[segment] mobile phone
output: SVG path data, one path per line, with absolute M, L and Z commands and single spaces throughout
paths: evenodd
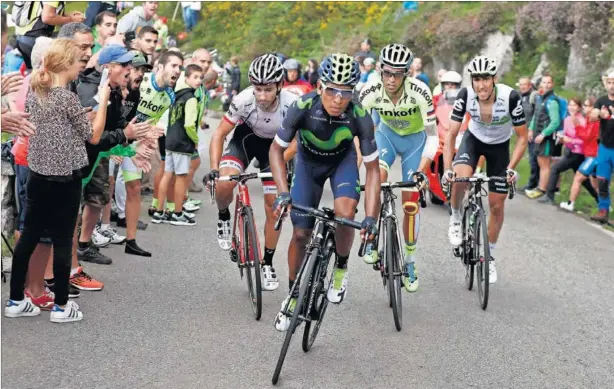
M 99 86 L 100 85 L 105 85 L 108 79 L 108 76 L 109 72 L 108 68 L 105 68 L 102 73 L 102 74 Z

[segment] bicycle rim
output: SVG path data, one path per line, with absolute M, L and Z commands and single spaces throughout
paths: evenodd
M 311 348 L 317 336 L 319 329 L 324 317 L 328 304 L 328 300 L 326 296 L 327 291 L 325 287 L 324 282 L 327 270 L 327 266 L 334 251 L 333 247 L 328 253 L 328 258 L 323 258 L 315 267 L 311 280 L 312 280 L 308 295 L 307 304 L 311 298 L 313 301 L 313 305 L 310 314 L 311 321 L 306 321 L 303 335 L 302 346 L 304 352 L 308 352 Z M 317 319 L 313 319 L 316 315 Z M 312 331 L 311 329 L 315 321 Z M 311 315 L 313 312 L 315 315 Z
M 244 210 L 243 224 L 244 232 L 243 252 L 246 259 L 245 268 L 250 300 L 252 311 L 256 320 L 260 319 L 262 311 L 262 295 L 260 261 L 259 246 L 255 229 L 252 210 L 247 206 Z
M 472 253 L 474 251 L 472 246 L 472 242 L 470 239 L 470 228 L 469 219 L 471 216 L 472 211 L 471 207 L 466 207 L 465 210 L 462 221 L 462 231 L 463 235 L 462 252 L 461 259 L 463 263 L 465 270 L 465 281 L 467 289 L 471 291 L 473 289 L 474 279 L 474 272 L 475 264 L 474 259 Z
M 299 294 L 289 327 L 286 332 L 285 337 L 272 380 L 273 385 L 277 384 L 279 377 L 288 349 L 290 343 L 298 322 L 304 303 L 305 297 L 306 297 L 313 272 L 318 259 L 319 248 L 314 248 L 309 256 L 307 265 L 306 265 L 302 274 L 298 274 L 297 277 L 301 278 L 300 283 Z M 303 276 L 303 274 L 310 275 L 308 276 Z
M 488 304 L 489 292 L 489 270 L 490 254 L 488 240 L 487 226 L 484 212 L 480 210 L 476 219 L 475 230 L 475 245 L 474 254 L 477 259 L 476 272 L 478 284 L 478 296 L 480 305 L 483 310 L 485 310 Z
M 402 329 L 402 306 L 401 283 L 402 278 L 400 264 L 401 261 L 399 247 L 396 223 L 390 217 L 385 220 L 386 240 L 386 260 L 385 258 L 387 276 L 388 280 L 390 301 L 392 306 L 393 315 L 395 326 L 398 332 Z

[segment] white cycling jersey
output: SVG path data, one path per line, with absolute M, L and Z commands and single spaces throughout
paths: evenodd
M 471 118 L 468 129 L 477 139 L 486 144 L 499 144 L 504 142 L 511 138 L 514 127 L 526 124 L 525 116 L 522 105 L 522 100 L 520 95 L 517 91 L 506 85 L 502 84 L 495 84 L 495 101 L 492 107 L 492 119 L 491 123 L 486 123 L 482 120 L 480 112 L 480 106 L 477 95 L 471 87 L 462 88 L 457 95 L 451 115 L 451 120 L 462 123 L 464 117 L 466 112 L 470 113 Z
M 253 86 L 250 86 L 234 97 L 231 103 L 228 111 L 224 116 L 224 120 L 234 125 L 241 123 L 245 123 L 259 137 L 270 139 L 274 138 L 284 119 L 289 106 L 296 100 L 298 96 L 286 90 L 281 90 L 277 110 L 270 112 L 263 111 L 257 107 Z

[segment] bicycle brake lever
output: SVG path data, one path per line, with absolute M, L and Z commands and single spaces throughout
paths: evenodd
M 279 231 L 281 224 L 283 220 L 283 217 L 286 211 L 287 206 L 284 206 L 277 219 L 275 223 L 274 228 L 275 231 Z

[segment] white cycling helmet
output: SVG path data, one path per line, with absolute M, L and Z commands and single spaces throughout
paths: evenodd
M 461 84 L 462 82 L 462 76 L 458 73 L 454 71 L 449 71 L 445 73 L 444 74 L 441 79 L 441 83 L 452 83 Z
M 281 82 L 283 75 L 283 66 L 277 56 L 270 54 L 266 54 L 256 58 L 250 65 L 248 74 L 251 84 L 258 85 L 264 85 Z
M 485 56 L 478 56 L 471 61 L 468 67 L 468 71 L 471 76 L 485 75 L 496 76 L 498 68 L 495 61 Z
M 382 65 L 387 65 L 394 68 L 402 68 L 408 71 L 414 59 L 414 55 L 409 48 L 401 44 L 389 44 L 382 49 L 380 53 L 380 61 Z

